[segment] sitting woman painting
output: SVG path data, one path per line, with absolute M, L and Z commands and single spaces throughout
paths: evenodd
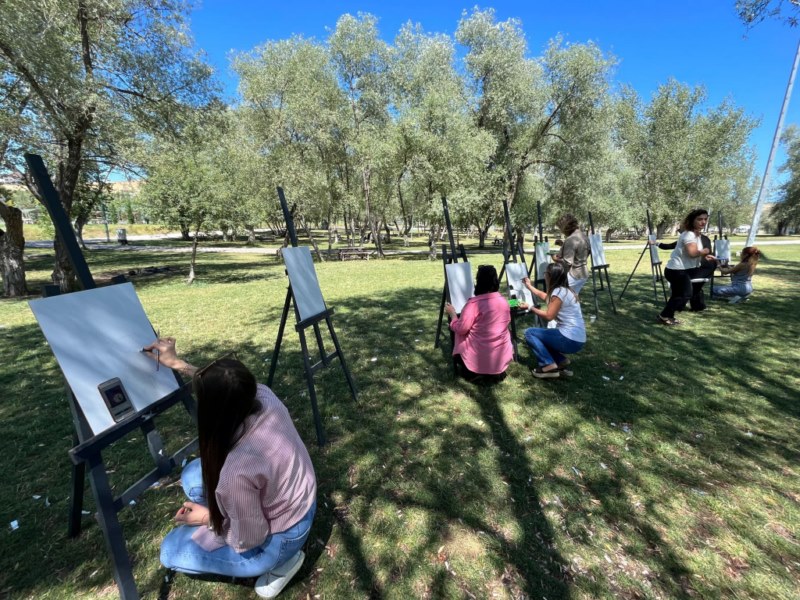
M 467 301 L 459 316 L 451 304 L 446 304 L 445 309 L 451 319 L 449 327 L 455 334 L 453 355 L 462 376 L 471 382 L 483 377 L 486 379 L 502 379 L 509 364 L 513 359 L 513 348 L 508 328 L 511 318 L 509 303 L 499 292 L 499 280 L 495 268 L 489 264 L 478 267 L 474 291 L 475 295 Z

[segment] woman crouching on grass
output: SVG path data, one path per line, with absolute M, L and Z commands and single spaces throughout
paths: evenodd
M 445 305 L 445 309 L 451 320 L 449 326 L 455 337 L 453 352 L 454 360 L 462 377 L 471 382 L 482 380 L 486 382 L 499 381 L 504 378 L 506 369 L 513 358 L 513 347 L 508 329 L 511 319 L 509 303 L 499 292 L 499 279 L 495 268 L 490 265 L 481 265 L 478 269 L 474 291 L 475 296 L 467 300 L 459 316 L 450 302 Z
M 546 311 L 532 306 L 530 310 L 546 321 L 556 321 L 556 328 L 530 328 L 525 331 L 525 339 L 536 359 L 538 366 L 532 371 L 535 378 L 557 378 L 561 374 L 568 376 L 573 373 L 565 368 L 571 362 L 565 355 L 580 352 L 586 341 L 586 331 L 578 296 L 568 286 L 568 270 L 561 263 L 550 263 L 547 268 L 544 276 L 547 292 L 539 290 L 532 285 L 529 278 L 522 279 L 525 285 L 535 297 L 548 302 Z M 528 307 L 521 303 L 521 307 Z
M 308 536 L 316 509 L 316 480 L 311 460 L 286 408 L 268 387 L 257 383 L 252 373 L 238 360 L 222 357 L 199 370 L 177 357 L 174 338 L 159 339 L 143 349 L 164 365 L 191 377 L 196 398 L 200 458 L 189 463 L 182 472 L 182 486 L 189 499 L 175 515 L 176 528 L 167 535 L 161 546 L 161 563 L 169 569 L 190 574 L 210 573 L 241 578 L 258 577 L 255 590 L 260 597 L 276 597 L 302 565 L 305 556 L 301 549 Z

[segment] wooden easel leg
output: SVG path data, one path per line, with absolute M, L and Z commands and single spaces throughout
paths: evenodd
M 167 475 L 171 472 L 170 458 L 164 451 L 162 440 L 151 419 L 144 422 L 140 428 L 145 439 L 149 452 L 155 463 L 160 477 Z
M 651 264 L 651 271 L 653 287 L 654 295 L 654 301 L 658 304 L 657 289 L 656 283 L 658 280 L 658 272 L 657 265 Z
M 668 299 L 666 289 L 665 282 L 664 284 L 665 279 L 662 271 L 661 264 L 657 265 L 658 278 L 661 283 L 664 300 L 666 303 Z
M 313 415 L 318 443 L 320 447 L 326 445 L 326 437 L 322 425 L 318 407 L 314 381 L 313 371 L 309 357 L 307 344 L 304 331 L 301 329 L 298 331 L 300 339 L 308 390 L 311 402 Z
M 330 365 L 330 361 L 328 359 L 326 351 L 325 353 L 324 345 L 318 323 L 314 323 L 313 327 L 318 347 L 320 354 L 320 359 L 326 367 Z
M 69 507 L 68 538 L 74 538 L 80 535 L 81 531 L 82 512 L 85 482 L 85 462 L 72 466 L 71 477 L 71 491 Z M 77 434 L 73 434 L 73 447 L 78 445 L 79 442 Z
M 595 315 L 599 317 L 599 308 L 596 281 L 595 269 L 592 269 L 591 274 L 592 274 L 593 290 L 593 298 L 595 310 Z M 600 277 L 601 287 L 602 290 L 602 277 Z
M 513 358 L 515 362 L 519 362 L 518 343 L 517 337 L 516 322 L 515 324 L 516 319 L 514 315 L 512 314 L 510 323 L 511 327 L 511 337 L 513 349 Z
M 68 528 L 68 536 L 72 538 L 77 537 L 81 531 L 82 514 L 86 472 L 85 464 L 81 464 L 72 466 L 71 479 L 72 494 L 70 498 Z M 66 384 L 65 391 L 73 421 L 74 428 L 73 439 L 73 447 L 92 436 L 92 432 L 84 415 L 74 396 L 70 387 Z
M 617 314 L 615 304 L 611 287 L 610 279 L 607 266 L 604 270 L 605 277 L 612 307 L 614 314 Z M 601 280 L 602 282 L 602 277 Z
M 446 282 L 442 292 L 438 321 L 437 330 L 435 341 L 434 349 L 438 348 L 440 344 L 440 340 L 444 315 L 444 309 L 446 301 L 447 291 L 447 284 Z
M 271 388 L 272 386 L 278 360 L 282 339 L 286 324 L 291 304 L 292 296 L 291 288 L 288 288 L 285 302 L 281 318 L 275 347 L 274 349 L 267 381 L 267 386 Z
M 337 354 L 353 397 L 354 401 L 358 401 L 357 394 L 357 390 L 349 370 L 346 364 L 345 358 L 340 346 L 339 342 L 332 323 L 330 317 L 326 317 L 326 321 L 329 331 L 336 353 Z
M 643 257 L 646 251 L 647 251 L 650 245 L 646 244 L 640 255 L 636 263 L 619 296 L 619 300 L 621 300 L 626 290 Z
M 104 465 L 99 455 L 95 455 L 90 461 L 90 469 L 89 476 L 98 509 L 98 520 L 104 535 L 108 551 L 112 558 L 114 575 L 122 600 L 138 600 L 139 596 L 136 587 L 121 525 L 114 507 L 114 500 Z

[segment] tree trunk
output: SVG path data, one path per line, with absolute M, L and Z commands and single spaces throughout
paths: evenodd
M 0 200 L 0 215 L 5 223 L 5 233 L 0 229 L 0 263 L 2 267 L 3 293 L 8 297 L 19 297 L 27 294 L 27 290 L 24 260 L 24 244 L 22 212 L 17 208 L 8 206 Z
M 68 218 L 70 219 L 74 195 L 81 169 L 83 134 L 86 129 L 79 125 L 77 134 L 67 140 L 67 154 L 66 161 L 60 162 L 58 167 L 57 190 L 62 204 Z M 62 292 L 69 292 L 76 289 L 76 276 L 60 235 L 56 233 L 54 244 L 56 259 L 52 276 L 53 283 L 59 286 Z
M 479 225 L 477 225 L 479 240 L 479 249 L 484 249 L 485 245 L 486 237 L 488 233 L 488 227 L 483 228 Z
M 606 229 L 605 236 L 605 243 L 610 243 L 611 239 L 611 235 L 617 230 L 614 228 L 610 227 Z
M 83 250 L 88 250 L 84 241 L 83 236 L 83 231 L 84 227 L 88 220 L 88 214 L 84 214 L 82 210 L 80 215 L 76 218 L 75 225 L 75 229 L 76 237 L 80 245 Z
M 390 244 L 391 238 L 391 232 L 389 227 L 386 221 L 384 219 L 383 223 L 383 227 L 386 233 L 386 242 Z
M 199 234 L 199 226 L 195 231 L 194 236 L 194 240 L 192 246 L 192 250 L 190 264 L 190 270 L 189 275 L 187 279 L 187 285 L 191 285 L 196 278 L 195 271 L 197 251 Z
M 189 224 L 185 224 L 181 223 L 179 224 L 181 235 L 181 239 L 184 241 L 189 241 L 192 239 L 190 233 L 190 229 L 188 225 Z
M 256 239 L 255 228 L 253 225 L 244 225 L 247 232 L 247 240 L 246 245 L 252 245 L 256 243 Z
M 299 219 L 302 228 L 303 228 L 320 262 L 324 262 L 324 258 L 321 252 L 315 239 L 312 235 L 310 230 L 307 225 L 307 224 L 303 218 Z
M 368 166 L 362 169 L 362 180 L 365 205 L 366 220 L 369 225 L 373 241 L 377 248 L 380 257 L 384 257 L 384 255 L 377 227 L 376 219 L 372 217 L 370 204 L 371 196 L 371 186 L 370 182 L 371 178 L 371 174 L 370 167 Z
M 330 254 L 332 248 L 333 240 L 335 228 L 335 224 L 333 223 L 332 212 L 329 208 L 328 215 L 328 225 L 327 229 L 328 237 L 328 247 L 327 249 Z

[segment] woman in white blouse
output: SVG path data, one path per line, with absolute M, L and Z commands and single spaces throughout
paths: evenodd
M 703 259 L 715 260 L 709 248 L 704 248 L 701 239 L 701 233 L 705 228 L 708 221 L 708 212 L 704 209 L 695 209 L 689 213 L 683 221 L 681 228 L 682 232 L 665 268 L 664 275 L 670 285 L 671 294 L 664 308 L 658 316 L 658 320 L 663 324 L 673 326 L 681 323 L 675 319 L 675 312 L 682 309 L 691 298 L 693 291 L 691 279 L 691 270 L 697 268 Z

